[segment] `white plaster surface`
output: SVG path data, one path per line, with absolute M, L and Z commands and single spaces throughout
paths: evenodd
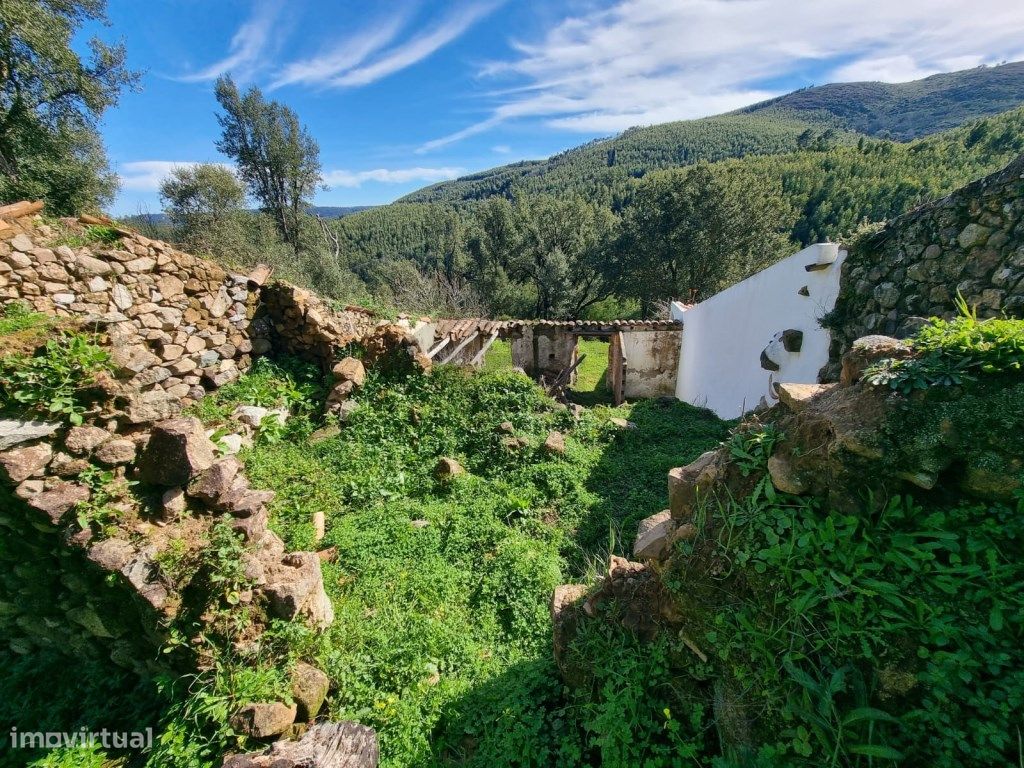
M 823 243 L 810 246 L 689 309 L 677 302 L 672 305 L 672 317 L 684 323 L 675 394 L 681 400 L 709 408 L 722 418 L 734 418 L 756 407 L 763 397 L 770 404 L 777 400 L 773 387 L 774 382 L 816 383 L 819 369 L 828 361 L 830 335 L 817 321 L 834 307 L 839 289 L 841 265 L 847 253 L 835 244 Z M 784 351 L 779 340 L 783 331 L 789 328 L 804 332 L 800 353 Z M 777 373 L 761 368 L 760 355 L 765 349 L 781 368 Z M 806 265 L 829 264 L 826 268 L 808 271 Z M 810 296 L 800 296 L 798 291 L 806 285 Z
M 633 331 L 622 333 L 623 351 L 627 362 L 624 383 L 624 395 L 625 399 L 650 398 L 662 396 L 670 396 L 674 395 L 680 347 L 680 331 Z

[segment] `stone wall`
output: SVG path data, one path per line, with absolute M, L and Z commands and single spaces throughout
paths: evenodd
M 249 364 L 255 343 L 249 328 L 259 297 L 259 286 L 242 275 L 228 273 L 217 264 L 190 255 L 127 230 L 104 230 L 117 235 L 115 242 L 88 242 L 90 230 L 75 220 L 63 220 L 60 233 L 38 219 L 23 219 L 13 222 L 0 241 L 0 303 L 20 299 L 37 311 L 74 320 L 107 334 L 118 375 L 134 390 L 163 392 L 177 400 L 200 399 L 206 388 L 220 386 L 237 377 Z M 255 341 L 265 352 L 270 347 L 265 340 Z
M 964 187 L 945 198 L 927 204 L 890 222 L 880 232 L 864 238 L 852 248 L 843 266 L 840 292 L 835 307 L 823 323 L 833 332 L 829 363 L 821 373 L 824 380 L 836 379 L 839 361 L 855 339 L 872 333 L 902 337 L 912 334 L 927 316 L 951 317 L 956 313 L 955 301 L 958 291 L 982 318 L 1001 314 L 1024 317 L 1024 155 L 1000 171 Z

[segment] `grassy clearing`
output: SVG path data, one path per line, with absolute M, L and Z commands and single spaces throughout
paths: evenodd
M 578 343 L 578 353 L 586 354 L 586 358 L 577 370 L 577 379 L 572 389 L 572 401 L 589 406 L 611 403 L 611 393 L 607 384 L 608 342 L 597 339 L 581 339 Z M 511 370 L 513 366 L 510 341 L 496 341 L 487 352 L 481 371 L 485 373 L 494 373 Z
M 610 549 L 627 552 L 638 520 L 663 508 L 666 470 L 690 459 L 725 437 L 724 425 L 708 413 L 680 404 L 664 407 L 651 404 L 589 412 L 579 422 L 545 398 L 527 378 L 511 372 L 468 374 L 444 367 L 430 376 L 390 382 L 372 378 L 359 398 L 361 405 L 341 435 L 311 445 L 301 436 L 255 447 L 245 458 L 253 483 L 278 491 L 272 523 L 292 547 L 313 547 L 311 517 L 316 510 L 327 513 L 326 545 L 337 549 L 337 561 L 325 567 L 325 579 L 338 616 L 332 629 L 307 649 L 332 678 L 331 717 L 356 718 L 379 729 L 385 766 L 576 763 L 600 746 L 598 735 L 587 730 L 585 705 L 566 697 L 551 660 L 548 600 L 558 582 L 590 579 Z M 431 473 L 439 455 L 457 458 L 469 472 L 444 485 Z M 551 457 L 539 448 L 551 428 L 568 434 L 566 456 Z M 501 423 L 509 421 L 528 447 L 509 450 Z M 639 428 L 625 431 L 609 423 L 613 414 L 633 419 Z

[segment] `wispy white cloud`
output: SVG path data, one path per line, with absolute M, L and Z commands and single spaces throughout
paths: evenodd
M 420 146 L 419 153 L 441 148 L 515 119 L 538 119 L 549 127 L 591 133 L 614 132 L 635 125 L 698 117 L 736 108 L 789 89 L 762 85 L 797 77 L 809 68 L 827 72 L 825 80 L 910 80 L 943 71 L 1012 58 L 1020 52 L 1020 30 L 1024 28 L 1024 3 L 995 0 L 828 0 L 812 3 L 798 0 L 619 0 L 609 7 L 563 20 L 537 41 L 514 41 L 515 57 L 483 66 L 480 75 L 501 80 L 507 87 L 489 94 L 490 110 L 480 121 Z
M 410 37 L 390 48 L 384 48 L 395 39 L 407 20 L 400 13 L 381 25 L 344 40 L 326 53 L 313 58 L 291 62 L 286 66 L 272 83 L 272 88 L 294 83 L 332 87 L 355 87 L 370 84 L 420 62 L 462 35 L 479 20 L 488 15 L 501 3 L 497 0 L 459 6 L 424 32 Z
M 396 14 L 378 26 L 365 30 L 343 41 L 327 52 L 312 58 L 293 62 L 286 65 L 270 84 L 271 90 L 290 84 L 319 85 L 329 84 L 337 77 L 352 70 L 393 40 L 405 22 L 404 16 Z
M 194 161 L 179 161 L 148 160 L 127 162 L 119 164 L 118 173 L 122 188 L 135 191 L 154 192 L 159 190 L 160 184 L 174 169 L 182 167 L 190 167 L 201 164 Z M 214 163 L 226 168 L 233 169 L 229 165 L 221 163 Z
M 330 171 L 324 174 L 324 183 L 331 187 L 357 188 L 366 182 L 395 183 L 406 183 L 414 181 L 428 183 L 455 178 L 466 173 L 466 169 L 459 167 L 412 167 L 414 168 L 390 169 L 381 168 L 363 171 L 337 170 Z
M 491 149 L 494 153 L 501 154 L 509 154 L 512 150 L 510 146 L 505 144 L 494 145 Z
M 209 81 L 227 73 L 232 73 L 240 80 L 248 80 L 256 68 L 263 64 L 263 57 L 272 37 L 282 7 L 281 0 L 259 0 L 251 17 L 241 25 L 231 40 L 227 56 L 197 72 L 181 76 L 177 79 L 189 82 Z

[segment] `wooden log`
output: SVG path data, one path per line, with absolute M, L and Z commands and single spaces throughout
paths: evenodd
M 81 214 L 78 218 L 79 222 L 88 225 L 99 225 L 104 226 L 109 225 L 113 222 L 108 217 L 102 216 L 99 217 L 88 214 Z
M 44 203 L 41 201 L 22 201 L 8 205 L 0 206 L 0 218 L 15 219 L 36 213 L 43 209 Z
M 278 741 L 264 754 L 237 755 L 226 759 L 223 764 L 224 768 L 262 768 L 278 764 L 302 766 L 306 768 L 377 768 L 379 760 L 379 750 L 375 731 L 371 728 L 353 722 L 333 723 L 329 722 L 313 725 L 299 741 Z

